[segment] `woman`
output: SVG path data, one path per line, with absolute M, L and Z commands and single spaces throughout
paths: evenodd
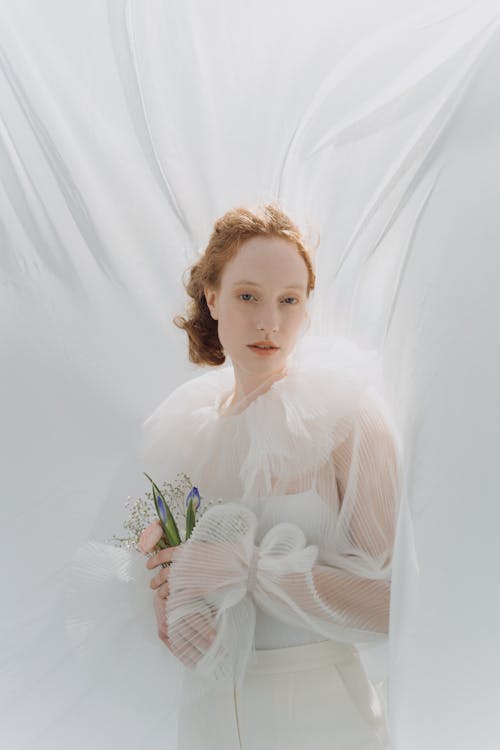
M 186 472 L 205 498 L 216 503 L 201 516 L 189 541 L 148 558 L 160 639 L 187 668 L 183 692 L 185 707 L 178 739 L 179 750 L 298 749 L 372 750 L 390 747 L 385 715 L 378 697 L 363 668 L 355 643 L 388 637 L 391 563 L 400 488 L 400 456 L 397 434 L 380 390 L 380 362 L 341 337 L 301 339 L 309 316 L 308 304 L 315 282 L 313 266 L 299 229 L 275 204 L 255 210 L 233 208 L 217 221 L 204 254 L 190 270 L 188 316 L 174 321 L 188 333 L 190 361 L 217 368 L 229 355 L 233 368 L 215 369 L 178 387 L 144 423 L 143 457 L 147 472 Z M 162 533 L 158 524 L 152 524 L 142 537 L 142 550 L 150 553 Z

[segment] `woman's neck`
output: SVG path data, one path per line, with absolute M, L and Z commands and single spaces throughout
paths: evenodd
M 271 374 L 266 378 L 257 384 L 249 382 L 241 383 L 235 370 L 235 386 L 232 395 L 229 399 L 225 408 L 225 412 L 230 411 L 234 411 L 238 412 L 244 408 L 258 396 L 268 390 L 274 382 L 286 376 L 287 372 L 286 365 L 282 369 Z

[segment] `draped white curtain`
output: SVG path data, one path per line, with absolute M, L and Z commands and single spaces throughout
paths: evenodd
M 140 424 L 173 387 L 201 371 L 188 362 L 185 337 L 170 321 L 183 307 L 182 273 L 206 242 L 214 220 L 233 205 L 278 199 L 313 240 L 320 233 L 311 333 L 348 335 L 383 352 L 386 375 L 405 445 L 405 497 L 395 553 L 389 650 L 389 709 L 395 749 L 497 748 L 500 731 L 498 700 L 499 647 L 497 450 L 500 443 L 499 253 L 500 143 L 500 9 L 495 2 L 381 0 L 377 2 L 218 1 L 117 0 L 64 3 L 60 0 L 0 0 L 0 271 L 2 491 L 2 609 L 0 636 L 0 737 L 2 746 L 18 750 L 137 747 L 138 742 L 171 746 L 162 718 L 161 680 L 148 679 L 166 647 L 147 644 L 130 632 L 109 637 L 108 659 L 96 670 L 67 636 L 64 601 L 75 550 L 98 531 L 118 532 L 126 495 L 142 494 L 146 487 L 134 458 Z

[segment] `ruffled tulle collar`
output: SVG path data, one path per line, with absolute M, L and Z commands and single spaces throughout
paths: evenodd
M 328 458 L 336 445 L 346 437 L 351 419 L 366 388 L 379 384 L 381 375 L 380 358 L 374 350 L 363 350 L 350 340 L 339 336 L 329 337 L 309 336 L 300 340 L 288 358 L 285 375 L 249 394 L 248 403 L 237 413 L 224 413 L 224 405 L 234 391 L 234 373 L 232 365 L 212 370 L 181 385 L 162 402 L 143 425 L 143 440 L 145 468 L 170 477 L 177 471 L 187 473 L 211 494 L 245 498 L 272 494 L 274 488 L 284 481 L 301 486 L 303 477 Z
M 234 369 L 230 365 L 218 371 L 216 378 L 210 377 L 216 385 L 219 380 L 219 388 L 215 391 L 213 405 L 214 415 L 223 420 L 249 416 L 254 410 L 277 397 L 292 396 L 317 404 L 318 394 L 313 392 L 317 379 L 324 383 L 325 367 L 331 372 L 332 377 L 349 378 L 359 386 L 371 384 L 379 385 L 381 377 L 381 360 L 376 350 L 363 350 L 353 341 L 341 336 L 307 336 L 300 341 L 288 359 L 285 373 L 280 377 L 271 377 L 233 407 L 228 409 L 228 402 L 234 390 Z

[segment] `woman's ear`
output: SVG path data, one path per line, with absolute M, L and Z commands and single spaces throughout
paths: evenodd
M 216 303 L 216 299 L 217 295 L 216 291 L 205 287 L 204 290 L 206 301 L 213 319 L 217 320 Z

